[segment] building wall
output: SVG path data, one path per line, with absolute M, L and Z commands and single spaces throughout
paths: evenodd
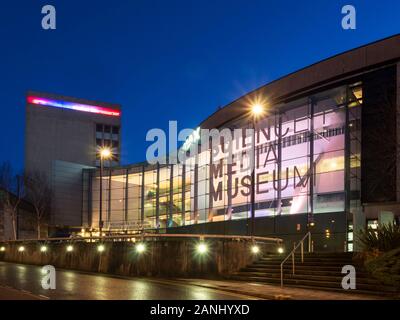
M 94 166 L 96 162 L 96 129 L 96 123 L 115 125 L 120 127 L 120 118 L 116 117 L 104 116 L 90 113 L 30 104 L 27 104 L 26 109 L 25 157 L 25 168 L 28 172 L 38 170 L 44 172 L 49 176 L 51 175 L 52 161 L 57 160 L 78 163 L 89 166 Z
M 53 161 L 53 167 L 52 172 L 51 183 L 53 195 L 51 208 L 52 210 L 51 220 L 50 222 L 52 226 L 56 226 L 63 227 L 68 226 L 75 227 L 79 227 L 83 225 L 82 220 L 82 196 L 83 192 L 82 177 L 82 170 L 90 167 L 79 164 L 62 161 Z
M 362 203 L 392 202 L 396 200 L 397 146 L 396 121 L 396 73 L 397 69 L 395 66 L 376 71 L 363 77 L 363 86 L 364 90 L 362 118 L 362 159 L 363 163 L 362 168 Z
M 82 169 L 96 165 L 99 150 L 97 143 L 99 138 L 95 128 L 100 124 L 119 128 L 117 136 L 119 143 L 116 152 L 119 156 L 121 144 L 120 116 L 112 116 L 88 112 L 72 110 L 58 107 L 36 104 L 30 101 L 29 97 L 39 97 L 45 99 L 56 99 L 53 101 L 64 101 L 88 105 L 112 108 L 119 111 L 119 105 L 108 104 L 49 94 L 29 92 L 26 111 L 25 148 L 25 169 L 28 174 L 37 172 L 44 173 L 48 179 L 49 186 L 52 192 L 52 205 L 50 217 L 50 224 L 66 226 L 80 226 L 82 222 L 81 212 L 82 208 Z M 105 166 L 119 164 L 119 157 L 114 163 L 106 162 Z

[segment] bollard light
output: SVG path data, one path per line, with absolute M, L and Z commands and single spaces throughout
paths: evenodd
M 283 254 L 284 252 L 284 251 L 283 247 L 279 247 L 277 250 L 279 254 Z
M 139 243 L 135 245 L 136 252 L 140 254 L 144 252 L 146 249 L 146 247 L 144 243 Z
M 25 247 L 24 246 L 20 246 L 18 249 L 19 252 L 24 252 L 25 251 Z
M 40 250 L 42 253 L 47 252 L 47 246 L 44 245 L 40 247 Z
M 3 246 L 1 247 L 0 248 L 0 252 L 3 252 L 7 249 Z
M 69 252 L 72 252 L 73 250 L 73 246 L 72 245 L 68 245 L 66 249 L 68 253 Z
M 202 242 L 200 243 L 196 246 L 196 251 L 200 254 L 202 255 L 203 254 L 207 253 L 208 249 L 208 248 L 207 244 L 206 244 Z
M 260 249 L 257 245 L 253 245 L 251 248 L 251 250 L 253 254 L 257 254 L 260 253 Z
M 97 247 L 97 251 L 100 253 L 104 252 L 105 248 L 105 246 L 104 245 L 100 245 Z

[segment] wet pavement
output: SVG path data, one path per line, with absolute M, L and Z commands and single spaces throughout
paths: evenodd
M 363 294 L 352 291 L 333 291 L 313 289 L 308 289 L 284 286 L 282 289 L 279 285 L 275 285 L 263 283 L 257 283 L 238 281 L 210 280 L 204 281 L 197 279 L 179 279 L 184 283 L 200 286 L 206 288 L 218 289 L 230 292 L 239 293 L 243 293 L 263 299 L 268 300 L 378 300 L 391 298 L 395 297 L 384 295 L 380 296 L 369 294 Z
M 4 299 L 14 297 L 16 299 L 32 298 L 43 299 L 63 299 L 86 300 L 233 300 L 250 299 L 250 296 L 229 292 L 225 292 L 217 289 L 207 288 L 194 285 L 167 280 L 160 280 L 140 278 L 120 278 L 97 274 L 88 274 L 75 271 L 65 270 L 57 270 L 56 275 L 56 290 L 46 290 L 42 288 L 41 283 L 43 275 L 40 266 L 26 265 L 0 262 L 0 299 Z

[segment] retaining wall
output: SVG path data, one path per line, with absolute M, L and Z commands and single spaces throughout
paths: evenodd
M 126 276 L 191 277 L 218 277 L 227 275 L 238 270 L 256 260 L 259 256 L 252 254 L 250 242 L 227 240 L 207 240 L 208 252 L 200 256 L 196 251 L 197 241 L 187 240 L 167 239 L 169 240 L 146 241 L 146 251 L 140 254 L 136 251 L 134 242 L 104 242 L 105 252 L 97 252 L 98 243 L 78 242 L 70 243 L 73 247 L 73 252 L 67 252 L 67 243 L 47 243 L 47 252 L 41 252 L 40 248 L 43 243 L 10 243 L 5 245 L 5 251 L 0 253 L 0 260 L 10 262 L 38 265 L 52 265 L 58 268 L 71 269 L 92 272 L 98 272 Z M 259 245 L 262 252 L 274 247 L 266 244 Z M 24 252 L 18 250 L 19 246 L 24 246 Z

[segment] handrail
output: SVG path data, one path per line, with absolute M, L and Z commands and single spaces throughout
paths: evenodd
M 201 240 L 209 238 L 210 239 L 222 239 L 241 240 L 265 242 L 273 242 L 279 245 L 284 241 L 280 238 L 263 237 L 255 236 L 227 235 L 199 234 L 162 234 L 144 233 L 139 234 L 130 234 L 119 235 L 105 236 L 83 237 L 70 237 L 54 238 L 32 239 L 24 239 L 14 240 L 0 241 L 0 242 L 5 244 L 9 243 L 13 243 L 42 242 L 60 242 L 65 241 L 70 242 L 90 240 L 102 240 L 100 241 L 119 239 L 133 239 L 140 238 L 138 239 L 151 238 L 197 238 Z
M 292 273 L 294 276 L 295 272 L 295 253 L 298 247 L 300 246 L 301 250 L 301 262 L 304 263 L 304 242 L 308 236 L 308 252 L 313 252 L 313 249 L 311 237 L 311 232 L 308 232 L 300 241 L 297 245 L 295 245 L 293 249 L 288 255 L 282 262 L 280 266 L 281 272 L 281 287 L 283 287 L 283 267 L 284 263 L 288 260 L 291 255 L 292 257 Z

